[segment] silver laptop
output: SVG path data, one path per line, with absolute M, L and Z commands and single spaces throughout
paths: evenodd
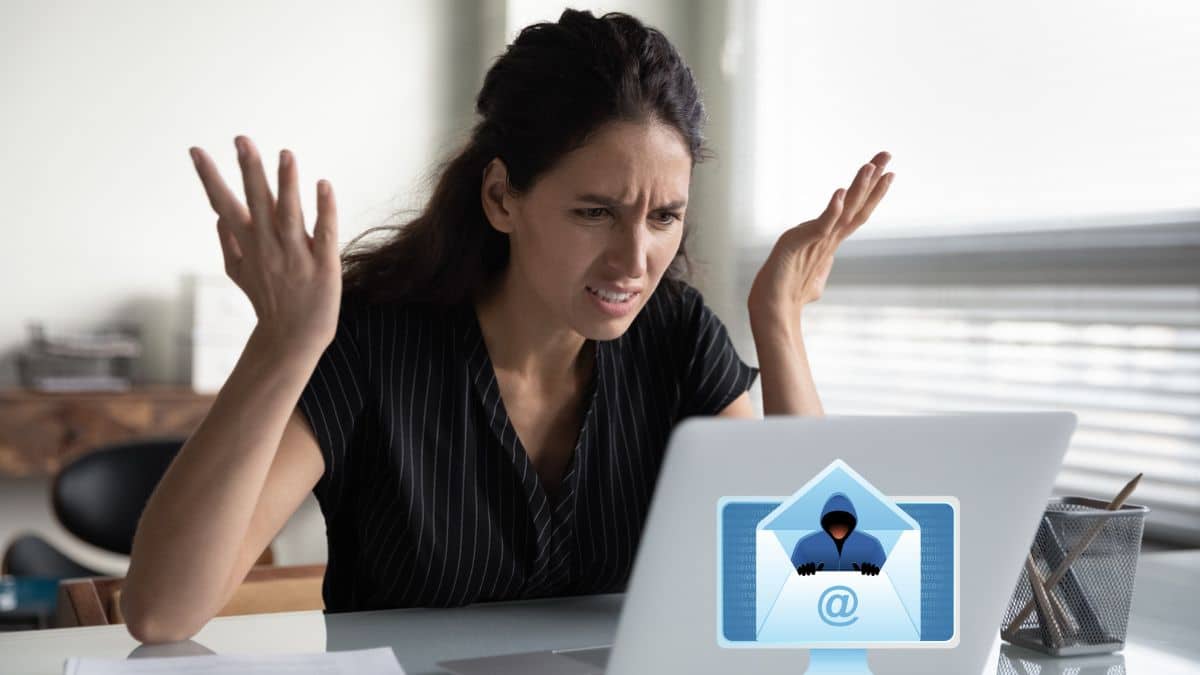
M 802 672 L 828 654 L 861 658 L 862 671 L 883 675 L 898 673 L 995 673 L 999 648 L 998 628 L 1076 424 L 1075 414 L 1062 412 L 978 413 L 919 416 L 771 417 L 764 420 L 688 419 L 676 427 L 670 440 L 624 600 L 612 647 L 535 652 L 442 662 L 438 665 L 460 675 L 515 673 L 568 675 L 658 673 Z M 765 536 L 768 510 L 777 524 L 786 521 L 783 512 L 807 499 L 804 489 L 832 480 L 830 471 L 856 476 L 876 494 L 887 496 L 902 508 L 929 499 L 953 506 L 953 602 L 946 601 L 944 584 L 926 585 L 921 602 L 926 602 L 925 625 L 917 619 L 919 639 L 880 640 L 886 634 L 863 632 L 843 646 L 862 649 L 804 649 L 824 627 L 795 630 L 790 642 L 754 609 L 753 571 L 731 572 L 725 561 L 758 560 L 758 604 L 763 605 L 765 555 L 728 555 L 733 537 Z M 879 578 L 837 570 L 834 574 L 873 593 Z M 930 621 L 930 588 L 942 593 L 942 611 Z M 899 578 L 899 545 L 884 537 L 896 561 L 882 564 Z M 753 520 L 727 518 L 724 509 L 733 504 Z M 922 530 L 924 546 L 939 537 L 937 525 Z M 736 572 L 745 583 L 733 594 L 726 585 Z M 783 588 L 808 593 L 798 575 Z M 788 565 L 788 554 L 776 551 L 777 563 Z M 777 533 L 789 551 L 794 540 Z

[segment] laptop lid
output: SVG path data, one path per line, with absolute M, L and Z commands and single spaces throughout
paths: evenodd
M 956 506 L 957 590 L 953 639 L 869 648 L 870 668 L 875 674 L 944 672 L 977 673 L 996 664 L 985 664 L 1076 422 L 1074 414 L 1061 412 L 979 413 L 924 416 L 770 417 L 764 420 L 688 419 L 676 427 L 670 440 L 626 595 L 607 672 L 617 675 L 650 672 L 804 672 L 809 650 L 777 644 L 722 644 L 718 525 L 722 502 L 748 496 L 777 496 L 781 505 L 815 477 L 837 464 L 849 467 L 885 496 L 950 498 Z

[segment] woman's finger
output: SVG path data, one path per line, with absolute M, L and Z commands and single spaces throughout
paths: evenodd
M 874 156 L 869 163 L 861 167 L 848 198 L 841 225 L 853 224 L 857 223 L 856 215 L 863 206 L 867 198 L 872 194 L 883 174 L 883 170 L 891 158 L 890 152 L 882 151 Z M 856 184 L 859 189 L 855 191 Z
M 249 213 L 225 183 L 210 158 L 198 146 L 189 149 L 193 162 L 204 186 L 210 205 L 218 215 L 216 227 L 224 261 L 225 270 L 235 281 L 238 277 L 238 272 L 243 254 L 242 247 L 238 239 L 250 219 Z
M 326 266 L 340 268 L 340 258 L 337 247 L 338 225 L 335 200 L 331 184 L 326 180 L 320 180 L 317 186 L 317 207 L 318 213 L 314 228 L 313 241 L 314 255 L 318 261 Z
M 874 156 L 870 162 L 875 167 L 870 187 L 867 192 L 868 198 L 873 193 L 875 188 L 884 175 L 884 170 L 891 158 L 891 154 L 885 151 L 881 151 Z
M 228 187 L 221 177 L 213 162 L 200 147 L 193 147 L 188 150 L 204 188 L 210 205 L 215 212 L 224 219 L 235 222 L 245 222 L 249 220 L 249 214 L 233 192 Z
M 872 214 L 875 208 L 886 194 L 894 180 L 895 173 L 888 173 L 881 177 L 879 183 L 868 198 L 859 214 L 860 224 L 867 221 Z
M 240 245 L 235 234 L 224 219 L 219 218 L 217 224 L 218 236 L 222 251 L 225 272 L 236 282 L 239 280 L 241 263 L 243 256 Z
M 832 232 L 844 210 L 844 202 L 845 190 L 840 188 L 835 191 L 822 214 L 818 216 L 817 221 L 820 225 L 820 230 L 827 235 Z
M 890 161 L 891 157 L 890 153 L 886 151 L 881 151 L 872 158 L 871 163 L 875 165 L 876 169 L 876 175 L 880 175 L 887 164 Z
M 847 194 L 840 222 L 844 224 L 857 213 L 868 194 L 875 172 L 875 164 L 869 163 L 860 168 Z
M 244 190 L 252 221 L 251 228 L 259 245 L 263 247 L 268 255 L 273 253 L 272 249 L 278 249 L 277 237 L 271 231 L 275 208 L 275 201 L 269 187 L 258 151 L 246 136 L 239 136 L 235 138 L 243 180 Z
M 838 243 L 845 240 L 867 221 L 875 208 L 887 192 L 894 178 L 894 173 L 888 173 L 881 178 L 857 215 L 849 224 L 839 229 L 835 236 Z
M 871 170 L 870 174 L 862 193 L 866 197 L 857 204 L 854 210 L 847 208 L 842 219 L 838 224 L 836 236 L 839 242 L 849 235 L 852 231 L 865 222 L 869 212 L 865 215 L 861 214 L 874 195 L 883 175 L 883 171 L 892 156 L 886 151 L 881 151 L 872 158 L 869 164 L 862 168 Z
M 301 256 L 311 255 L 306 244 L 307 237 L 298 192 L 298 171 L 294 156 L 286 149 L 280 152 L 278 175 L 279 197 L 276 206 L 274 226 L 281 245 L 290 255 Z

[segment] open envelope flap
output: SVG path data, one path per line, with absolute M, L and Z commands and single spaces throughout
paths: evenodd
M 756 529 L 804 531 L 819 527 L 821 511 L 830 495 L 839 492 L 847 496 L 854 505 L 860 527 L 866 530 L 919 530 L 918 523 L 843 461 L 839 459 L 834 461 L 759 522 Z

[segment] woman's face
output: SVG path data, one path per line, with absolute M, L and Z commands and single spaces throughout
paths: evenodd
M 674 259 L 681 243 L 692 163 L 682 136 L 674 128 L 658 123 L 615 122 L 600 128 L 586 145 L 566 155 L 523 195 L 514 196 L 503 190 L 505 169 L 500 159 L 495 159 L 484 174 L 484 208 L 493 226 L 511 237 L 510 279 L 565 325 L 589 339 L 612 340 L 626 331 Z

